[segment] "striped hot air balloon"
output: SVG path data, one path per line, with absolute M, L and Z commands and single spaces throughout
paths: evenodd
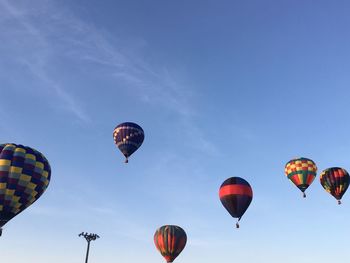
M 26 146 L 13 144 L 1 144 L 0 147 L 0 227 L 4 226 L 7 222 L 20 213 L 39 198 L 47 188 L 50 181 L 51 173 L 51 169 L 49 163 L 43 154 L 42 154 L 36 150 Z
M 298 187 L 302 192 L 303 193 L 303 197 L 306 197 L 305 191 L 311 184 L 315 178 L 316 176 L 317 171 L 317 167 L 315 163 L 310 159 L 302 157 L 298 158 L 296 158 L 289 161 L 285 166 L 285 175 L 290 179 L 292 183 Z
M 320 175 L 320 182 L 324 189 L 329 193 L 335 198 L 338 200 L 338 204 L 341 204 L 341 199 L 342 197 L 345 193 L 349 186 L 349 184 L 350 178 L 348 173 L 345 169 L 337 167 L 333 167 L 331 168 L 325 169 Z
M 223 205 L 233 218 L 238 218 L 236 225 L 237 229 L 239 227 L 238 221 L 239 222 L 241 218 L 248 208 L 252 200 L 253 196 L 253 192 L 251 187 L 247 181 L 242 178 L 238 177 L 232 177 L 225 180 L 222 184 L 219 190 L 219 194 L 220 200 Z
M 174 261 L 177 256 L 181 253 L 185 246 L 187 241 L 187 237 L 185 231 L 181 227 L 174 225 L 165 225 L 156 230 L 154 237 L 154 242 L 157 249 L 165 259 L 169 263 Z
M 122 123 L 115 127 L 113 134 L 114 142 L 125 157 L 125 163 L 128 163 L 128 159 L 142 144 L 144 140 L 144 132 L 142 128 L 140 126 L 135 123 L 129 122 L 124 122 L 126 123 Z

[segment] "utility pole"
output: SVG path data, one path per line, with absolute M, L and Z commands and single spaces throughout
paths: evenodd
M 98 238 L 100 237 L 96 234 L 94 234 L 90 233 L 90 234 L 82 232 L 82 233 L 79 234 L 79 237 L 83 236 L 86 240 L 88 244 L 87 243 L 87 247 L 86 258 L 85 263 L 88 263 L 88 259 L 90 246 L 90 242 L 97 239 Z

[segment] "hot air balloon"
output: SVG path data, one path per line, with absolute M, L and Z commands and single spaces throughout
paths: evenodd
M 310 159 L 302 157 L 300 158 L 296 158 L 289 161 L 285 166 L 285 175 L 302 191 L 304 199 L 306 196 L 305 191 L 311 184 L 315 178 L 316 177 L 317 167 L 315 163 Z
M 237 228 L 240 228 L 238 223 L 243 215 L 246 211 L 252 201 L 253 193 L 252 189 L 248 182 L 242 178 L 238 177 L 232 177 L 225 180 L 222 184 L 219 190 L 219 194 L 220 200 L 223 205 L 233 218 L 238 218 L 236 225 Z
M 42 154 L 36 150 L 26 146 L 7 143 L 9 144 L 0 144 L 0 227 L 4 226 L 7 222 L 20 213 L 34 202 L 41 196 L 48 186 L 51 175 L 51 169 L 49 163 L 43 154 Z
M 325 170 L 320 174 L 320 182 L 324 189 L 334 197 L 338 200 L 338 204 L 342 204 L 340 200 L 345 193 L 349 186 L 349 184 L 350 178 L 348 173 L 345 169 L 337 167 L 333 167 Z
M 114 142 L 125 157 L 125 163 L 128 163 L 128 159 L 142 144 L 144 140 L 144 132 L 142 128 L 138 125 L 134 123 L 130 122 L 124 122 L 126 123 L 122 123 L 115 127 L 113 134 Z
M 154 242 L 157 249 L 165 259 L 167 263 L 173 262 L 177 256 L 181 253 L 185 246 L 187 241 L 187 237 L 185 231 L 181 227 L 174 225 L 165 225 L 156 230 L 154 237 Z

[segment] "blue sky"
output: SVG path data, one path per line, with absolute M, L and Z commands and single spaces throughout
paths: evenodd
M 177 224 L 184 228 L 188 236 L 188 245 L 175 262 L 184 263 L 199 261 L 204 263 L 229 261 L 246 262 L 322 263 L 343 260 L 342 248 L 349 238 L 350 200 L 346 193 L 341 206 L 320 187 L 318 176 L 308 190 L 306 200 L 284 175 L 284 164 L 296 155 L 314 159 L 320 171 L 331 166 L 340 166 L 350 170 L 349 117 L 348 113 L 350 56 L 349 45 L 350 5 L 349 1 L 213 1 L 138 1 L 134 0 L 122 1 L 53 1 L 49 0 L 19 1 L 0 0 L 0 141 L 26 144 L 44 153 L 52 167 L 52 179 L 49 187 L 41 199 L 6 225 L 0 241 L 0 249 L 3 261 L 14 263 L 83 262 L 86 243 L 77 235 L 83 231 L 98 233 L 102 237 L 92 244 L 90 262 L 164 262 L 153 243 L 153 233 L 163 224 Z M 224 209 L 218 198 L 218 188 L 230 176 L 240 176 L 249 181 L 254 191 L 253 202 L 243 218 L 239 231 L 234 228 L 235 222 Z M 126 164 L 113 143 L 112 133 L 115 126 L 123 121 L 134 121 L 145 129 L 145 142 Z

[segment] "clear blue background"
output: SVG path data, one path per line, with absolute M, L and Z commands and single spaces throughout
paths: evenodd
M 331 166 L 340 166 L 350 170 L 349 110 L 350 86 L 350 3 L 346 1 L 280 1 L 274 0 L 222 1 L 154 0 L 102 1 L 0 0 L 0 141 L 19 143 L 33 147 L 46 155 L 52 165 L 52 180 L 45 194 L 33 205 L 6 225 L 0 241 L 1 261 L 15 263 L 75 263 L 84 261 L 86 242 L 77 235 L 83 231 L 98 233 L 102 237 L 92 244 L 90 262 L 152 263 L 164 261 L 153 245 L 153 233 L 163 224 L 178 224 L 186 230 L 189 244 L 175 262 L 181 263 L 198 262 L 326 263 L 347 260 L 346 247 L 349 241 L 350 200 L 348 193 L 344 196 L 342 205 L 338 206 L 335 199 L 324 191 L 317 178 L 307 191 L 307 198 L 303 199 L 300 191 L 284 176 L 284 164 L 296 155 L 314 159 L 320 171 Z M 249 181 L 254 191 L 253 202 L 243 218 L 239 231 L 234 228 L 235 222 L 223 208 L 218 197 L 218 188 L 230 176 L 240 176 Z M 125 166 L 122 156 L 113 143 L 112 132 L 115 126 L 124 121 L 134 121 L 144 127 L 146 138 L 142 146 Z

